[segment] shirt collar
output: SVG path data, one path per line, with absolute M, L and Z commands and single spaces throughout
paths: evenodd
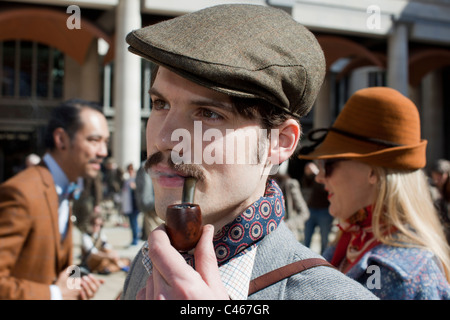
M 48 153 L 46 153 L 43 158 L 43 160 L 46 164 L 51 173 L 54 180 L 55 184 L 56 191 L 59 197 L 62 196 L 64 191 L 67 190 L 70 183 L 65 173 L 64 172 L 52 156 Z

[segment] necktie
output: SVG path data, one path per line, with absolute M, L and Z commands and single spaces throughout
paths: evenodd
M 76 183 L 73 182 L 69 184 L 69 185 L 64 193 L 64 196 L 66 199 L 73 200 L 73 199 L 78 200 L 81 192 L 80 189 Z

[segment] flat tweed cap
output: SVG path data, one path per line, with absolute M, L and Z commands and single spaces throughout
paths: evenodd
M 310 110 L 320 89 L 325 73 L 325 59 L 321 47 L 313 34 L 282 10 L 259 5 L 230 4 L 211 7 L 133 31 L 127 35 L 126 40 L 129 45 L 129 51 L 166 68 L 191 81 L 211 89 L 237 97 L 263 99 L 297 117 L 305 116 Z

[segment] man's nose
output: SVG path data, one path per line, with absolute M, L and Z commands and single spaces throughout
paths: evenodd
M 193 125 L 192 121 L 181 112 L 169 112 L 160 126 L 156 136 L 155 144 L 157 149 L 162 152 L 167 151 L 171 151 L 175 148 L 179 147 L 180 142 L 185 146 L 191 146 L 192 136 L 191 134 Z M 150 134 L 154 133 L 153 128 L 148 128 L 148 133 Z
M 107 141 L 102 141 L 104 142 L 100 143 L 99 149 L 97 153 L 99 157 L 106 158 L 108 155 L 108 145 Z

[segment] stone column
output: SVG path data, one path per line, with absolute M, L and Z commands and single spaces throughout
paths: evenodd
M 98 102 L 100 97 L 100 71 L 97 41 L 97 39 L 94 39 L 91 44 L 87 53 L 86 58 L 82 66 L 68 55 L 65 55 L 65 64 L 64 96 L 64 100 L 75 98 L 79 98 L 90 101 Z
M 81 93 L 81 97 L 86 100 L 98 102 L 100 97 L 100 67 L 98 51 L 98 43 L 97 39 L 94 39 L 91 44 L 85 62 L 81 68 L 81 80 L 80 85 Z
M 316 99 L 315 105 L 313 109 L 314 111 L 313 124 L 313 128 L 326 128 L 330 126 L 332 121 L 332 111 L 330 107 L 331 103 L 331 97 L 330 76 L 327 72 L 323 84 Z
M 409 59 L 408 50 L 408 25 L 401 23 L 395 23 L 393 26 L 393 30 L 388 39 L 388 58 L 387 81 L 388 86 L 397 90 L 406 96 L 408 96 L 408 91 L 409 87 L 408 82 L 408 63 Z
M 131 31 L 141 27 L 140 0 L 120 0 L 116 9 L 115 55 L 114 64 L 114 81 L 113 85 L 114 93 L 114 125 L 115 131 L 113 137 L 113 156 L 120 167 L 125 168 L 129 163 L 133 163 L 135 169 L 139 168 L 140 162 L 141 140 L 141 58 L 128 52 L 128 46 L 125 40 L 126 35 Z
M 427 74 L 422 81 L 422 97 L 421 114 L 422 138 L 428 140 L 427 151 L 427 165 L 432 163 L 440 158 L 444 157 L 444 148 L 446 147 L 444 144 L 444 114 L 443 95 L 442 72 L 438 71 L 434 71 Z

